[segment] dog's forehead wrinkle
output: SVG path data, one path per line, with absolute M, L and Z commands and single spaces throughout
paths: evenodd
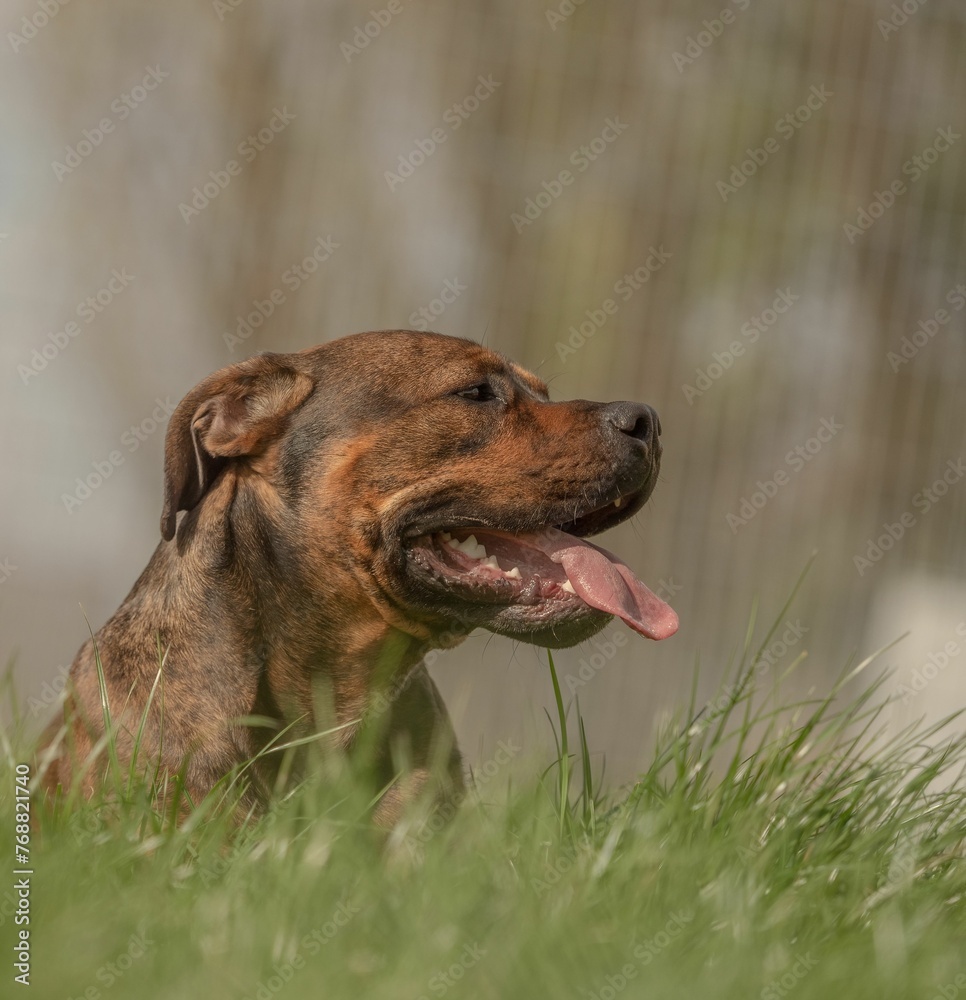
M 406 330 L 392 330 L 355 334 L 300 352 L 315 366 L 336 366 L 344 371 L 348 369 L 381 368 L 398 369 L 400 363 L 407 360 L 439 365 L 449 360 L 467 360 L 496 357 L 494 353 L 472 341 L 435 333 Z
M 507 379 L 528 394 L 546 399 L 546 387 L 540 380 L 502 355 L 467 339 L 414 331 L 386 331 L 353 335 L 303 352 L 319 383 L 318 392 L 325 396 L 337 396 L 344 411 L 359 417 L 372 416 L 374 409 L 399 413 L 400 406 L 413 406 L 490 378 Z M 355 350 L 364 340 L 367 348 L 363 362 Z

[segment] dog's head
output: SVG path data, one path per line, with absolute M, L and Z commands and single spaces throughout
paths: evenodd
M 545 646 L 569 646 L 597 632 L 614 614 L 651 639 L 669 636 L 678 628 L 675 613 L 644 586 L 618 558 L 583 540 L 628 519 L 646 502 L 657 480 L 661 454 L 659 418 L 650 407 L 637 403 L 550 402 L 545 384 L 507 359 L 471 341 L 410 331 L 359 334 L 294 354 L 264 354 L 217 372 L 188 394 L 173 414 L 166 441 L 163 537 L 174 539 L 178 511 L 189 510 L 181 527 L 206 515 L 213 518 L 262 517 L 285 573 L 330 610 L 341 601 L 342 614 L 377 614 L 397 627 L 441 645 L 453 644 L 476 626 Z

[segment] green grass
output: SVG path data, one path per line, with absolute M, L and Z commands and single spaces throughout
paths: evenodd
M 863 681 L 865 663 L 848 671 L 827 697 L 786 704 L 778 682 L 763 691 L 750 629 L 743 653 L 712 705 L 692 704 L 659 738 L 652 764 L 633 787 L 604 795 L 590 775 L 588 741 L 576 705 L 564 706 L 551 659 L 549 680 L 558 698 L 558 758 L 536 779 L 522 754 L 487 763 L 454 820 L 438 830 L 416 811 L 385 846 L 365 822 L 369 803 L 347 767 L 290 791 L 268 815 L 234 828 L 228 818 L 229 783 L 181 821 L 176 778 L 158 788 L 121 770 L 109 752 L 103 765 L 120 793 L 101 802 L 80 803 L 56 816 L 39 815 L 31 846 L 31 995 L 44 998 L 386 998 L 703 998 L 966 998 L 966 873 L 962 854 L 966 823 L 966 797 L 961 780 L 966 744 L 955 719 L 943 730 L 884 735 L 880 683 Z M 28 755 L 5 746 L 1 829 L 13 831 L 13 768 Z M 15 996 L 6 934 L 14 930 L 3 885 L 4 996 Z

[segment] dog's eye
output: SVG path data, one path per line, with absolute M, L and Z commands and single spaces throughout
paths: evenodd
M 496 395 L 490 385 L 484 382 L 455 392 L 454 395 L 464 399 L 476 402 L 484 402 L 496 399 Z

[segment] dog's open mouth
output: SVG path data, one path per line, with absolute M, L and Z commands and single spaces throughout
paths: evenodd
M 631 569 L 616 556 L 599 547 L 555 527 L 545 527 L 535 532 L 519 533 L 476 527 L 435 531 L 414 539 L 406 549 L 411 566 L 420 577 L 464 600 L 474 603 L 544 609 L 549 616 L 578 615 L 591 609 L 621 618 L 627 625 L 645 637 L 660 640 L 676 633 L 679 621 L 674 611 L 638 579 Z

